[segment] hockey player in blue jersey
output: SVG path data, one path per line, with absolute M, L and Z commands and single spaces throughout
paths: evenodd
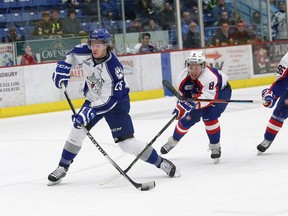
M 178 88 L 181 95 L 188 98 L 195 98 L 196 102 L 178 101 L 175 108 L 174 113 L 177 113 L 177 118 L 178 122 L 174 131 L 173 136 L 169 137 L 168 142 L 162 146 L 161 151 L 162 154 L 166 154 L 175 147 L 182 137 L 188 132 L 190 128 L 202 119 L 205 125 L 206 132 L 210 141 L 209 148 L 211 151 L 211 157 L 215 163 L 219 163 L 219 159 L 221 155 L 220 138 L 220 124 L 218 119 L 225 110 L 227 106 L 227 103 L 213 103 L 212 99 L 220 99 L 229 100 L 231 97 L 231 88 L 228 82 L 228 76 L 220 70 L 206 65 L 206 60 L 204 52 L 200 50 L 195 50 L 190 53 L 185 62 L 186 68 L 180 72 L 176 79 L 176 85 Z M 197 99 L 209 99 L 212 101 L 197 101 Z
M 264 140 L 257 146 L 258 154 L 265 152 L 270 146 L 274 140 L 276 136 L 282 127 L 285 120 L 288 116 L 288 52 L 282 58 L 279 63 L 276 74 L 276 79 L 274 83 L 270 87 L 263 90 L 262 93 L 262 98 L 264 101 L 263 105 L 268 108 L 272 108 L 275 104 L 278 99 L 277 105 L 275 108 L 271 117 L 270 118 L 264 134 Z
M 59 61 L 52 78 L 57 88 L 61 88 L 63 84 L 67 87 L 70 76 L 70 69 L 75 65 L 81 64 L 83 68 L 85 80 L 84 93 L 85 101 L 77 115 L 73 116 L 73 126 L 64 146 L 59 164 L 56 170 L 49 174 L 48 179 L 48 185 L 58 184 L 66 174 L 70 165 L 73 161 L 81 149 L 82 143 L 87 135 L 81 127 L 83 125 L 89 130 L 104 118 L 108 124 L 115 142 L 125 152 L 136 156 L 145 148 L 147 144 L 134 138 L 134 132 L 132 120 L 129 114 L 130 107 L 129 88 L 124 78 L 123 67 L 118 59 L 112 51 L 111 42 L 111 35 L 106 29 L 99 29 L 92 32 L 89 37 L 87 44 L 80 44 L 74 47 L 66 56 L 65 61 Z M 173 163 L 168 160 L 161 157 L 151 145 L 139 158 L 146 162 L 152 164 L 166 172 L 169 177 L 178 177 L 180 174 Z

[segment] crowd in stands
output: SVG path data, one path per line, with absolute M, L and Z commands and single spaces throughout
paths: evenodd
M 36 1 L 14 0 L 13 2 L 18 2 L 18 6 L 2 8 L 0 12 L 0 20 L 2 30 L 2 42 L 9 42 L 22 41 L 32 39 L 88 35 L 91 31 L 99 26 L 99 18 L 98 14 L 100 11 L 101 25 L 112 33 L 122 33 L 123 30 L 120 0 L 100 0 L 100 10 L 96 0 L 58 0 Z M 234 44 L 245 44 L 263 40 L 260 27 L 261 19 L 261 13 L 258 11 L 253 11 L 253 17 L 248 21 L 241 18 L 241 13 L 234 8 L 224 0 L 211 0 L 209 1 L 203 1 L 203 19 L 205 29 L 214 29 L 213 34 L 209 35 L 205 35 L 205 40 L 206 46 L 222 46 Z M 173 0 L 138 0 L 132 1 L 124 0 L 125 6 L 126 32 L 148 32 L 165 30 L 169 31 L 169 43 L 173 45 L 177 43 L 175 9 Z M 183 41 L 183 48 L 196 48 L 201 46 L 201 40 L 199 31 L 198 0 L 180 0 L 181 25 Z M 269 2 L 280 9 L 271 17 L 272 31 L 273 39 L 288 39 L 286 8 L 286 3 L 278 0 Z M 4 15 L 12 15 L 17 13 L 22 19 L 1 20 Z M 24 6 L 24 2 L 37 2 L 37 4 L 28 6 Z M 29 18 L 25 18 L 28 12 Z

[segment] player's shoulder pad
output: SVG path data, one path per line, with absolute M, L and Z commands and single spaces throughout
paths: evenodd
M 208 66 L 206 66 L 206 69 L 208 69 L 215 73 L 218 73 L 218 69 L 214 67 Z
M 210 66 L 206 67 L 205 68 L 200 75 L 198 79 L 201 80 L 202 83 L 209 83 L 214 80 L 217 80 L 217 78 L 219 74 L 219 70 L 217 68 L 209 67 Z
M 108 61 L 110 62 L 111 65 L 113 63 L 115 65 L 122 65 L 120 61 L 117 57 L 113 52 L 109 52 L 110 55 L 107 60 Z
M 119 60 L 113 52 L 109 52 L 110 56 L 108 58 L 106 63 L 108 70 L 111 74 L 114 80 L 116 80 L 123 79 L 124 75 L 124 71 L 123 66 Z
M 91 51 L 86 43 L 82 43 L 77 45 L 67 54 L 74 54 L 72 53 L 77 54 L 87 54 L 91 53 Z

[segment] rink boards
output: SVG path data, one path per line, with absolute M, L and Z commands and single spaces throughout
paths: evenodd
M 5 67 L 1 68 L 0 73 L 0 118 L 65 110 L 69 109 L 64 97 L 63 92 L 55 87 L 51 77 L 57 62 L 51 62 L 49 63 L 42 63 L 34 65 Z M 131 90 L 130 96 L 132 101 L 160 98 L 164 96 L 170 96 L 169 92 L 162 88 L 162 80 L 166 79 L 173 83 L 177 75 L 184 67 L 185 59 L 191 50 L 184 51 L 176 51 L 143 55 L 129 55 L 119 57 L 124 69 L 125 76 Z M 276 79 L 272 72 L 266 71 L 260 74 L 255 66 L 257 58 L 253 54 L 251 45 L 238 46 L 205 49 L 207 64 L 217 68 L 228 74 L 230 83 L 233 89 L 270 84 Z M 83 90 L 83 71 L 81 66 L 76 66 L 71 71 L 71 77 L 68 88 L 70 97 L 72 98 L 76 108 L 80 107 L 83 101 L 82 88 Z

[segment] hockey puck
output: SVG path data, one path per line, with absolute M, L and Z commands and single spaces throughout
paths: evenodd
M 151 183 L 146 185 L 142 187 L 141 186 L 141 191 L 149 191 L 151 189 L 155 188 L 156 184 L 154 180 L 153 182 L 149 182 Z

